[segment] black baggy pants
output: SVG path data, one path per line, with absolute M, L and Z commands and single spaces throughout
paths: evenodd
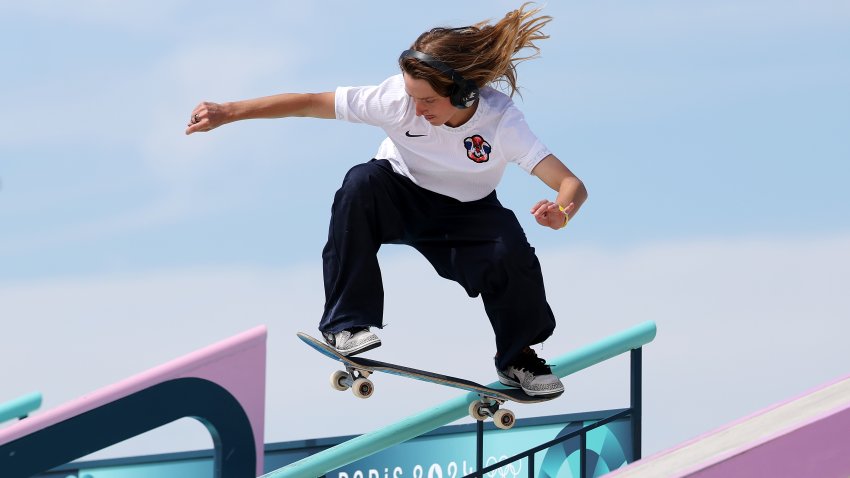
M 323 332 L 335 332 L 355 326 L 383 327 L 383 288 L 377 253 L 382 244 L 408 244 L 425 256 L 440 276 L 458 282 L 471 298 L 480 295 L 495 334 L 497 350 L 496 367 L 504 369 L 524 347 L 542 342 L 552 334 L 556 321 L 546 299 L 540 264 L 513 212 L 501 205 L 494 192 L 477 201 L 465 202 L 423 189 L 404 176 L 395 173 L 387 160 L 374 160 L 352 167 L 334 198 L 328 241 L 323 251 L 326 304 L 319 328 Z

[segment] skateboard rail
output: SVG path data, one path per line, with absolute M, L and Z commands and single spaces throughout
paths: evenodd
M 42 395 L 38 392 L 34 392 L 0 404 L 0 423 L 15 419 L 24 419 L 31 413 L 39 408 L 42 403 Z
M 377 430 L 365 434 L 264 475 L 263 478 L 314 478 L 387 448 L 433 430 L 441 426 L 467 416 L 469 403 L 478 399 L 478 394 L 470 392 L 456 398 Z M 654 340 L 656 333 L 656 323 L 648 321 L 548 361 L 554 374 L 562 378 L 619 355 L 640 348 Z M 640 427 L 640 408 L 635 406 L 635 402 L 640 403 L 640 392 L 638 388 L 636 396 L 633 392 L 632 403 L 636 410 L 635 426 L 639 433 Z M 496 386 L 498 382 L 493 382 L 490 387 Z

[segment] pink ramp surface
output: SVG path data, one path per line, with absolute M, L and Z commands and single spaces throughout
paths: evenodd
M 712 478 L 745 476 L 844 478 L 850 477 L 850 375 L 794 399 L 778 404 L 670 450 L 634 463 L 605 476 L 619 478 L 676 477 Z
M 168 380 L 183 378 L 201 378 L 217 384 L 227 390 L 240 404 L 245 411 L 252 426 L 257 456 L 257 475 L 263 474 L 266 355 L 267 327 L 259 326 L 247 331 L 91 393 L 52 409 L 32 416 L 0 430 L 0 444 L 9 442 Z

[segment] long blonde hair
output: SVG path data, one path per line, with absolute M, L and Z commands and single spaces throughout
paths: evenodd
M 553 18 L 543 15 L 537 16 L 541 8 L 526 9 L 533 3 L 527 2 L 518 9 L 507 13 L 503 18 L 493 25 L 487 20 L 465 27 L 458 28 L 438 27 L 422 33 L 412 45 L 411 49 L 426 53 L 451 67 L 466 79 L 474 82 L 479 87 L 495 83 L 504 83 L 512 96 L 518 91 L 516 67 L 518 63 L 537 57 L 540 51 L 534 41 L 550 38 L 540 31 Z M 449 96 L 454 85 L 449 77 L 414 58 L 401 59 L 400 64 L 403 71 L 414 78 L 426 80 L 436 92 L 444 96 Z M 531 49 L 531 53 L 524 56 L 516 56 L 522 49 Z

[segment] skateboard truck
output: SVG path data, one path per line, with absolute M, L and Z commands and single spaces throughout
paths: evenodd
M 330 378 L 331 385 L 335 390 L 344 391 L 350 388 L 356 397 L 364 399 L 368 398 L 374 393 L 374 383 L 367 377 L 373 372 L 366 370 L 360 369 L 350 366 L 346 366 L 346 371 L 337 371 L 332 374 Z
M 490 417 L 492 418 L 495 425 L 501 429 L 508 429 L 512 428 L 516 421 L 514 413 L 507 409 L 500 408 L 506 401 L 487 396 L 483 394 L 479 394 L 480 399 L 470 403 L 468 410 L 471 417 L 478 421 L 483 421 Z
M 500 408 L 506 401 L 481 394 L 479 399 L 470 403 L 468 410 L 471 417 L 478 421 L 484 421 L 488 418 L 492 418 L 495 426 L 501 429 L 511 429 L 516 421 L 514 413 L 508 409 Z M 372 371 L 347 366 L 345 371 L 340 370 L 333 373 L 330 378 L 331 387 L 342 392 L 350 388 L 355 396 L 362 399 L 370 398 L 374 391 L 374 384 L 368 378 Z

